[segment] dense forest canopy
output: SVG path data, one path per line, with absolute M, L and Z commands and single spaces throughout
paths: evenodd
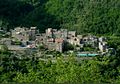
M 78 31 L 78 33 L 82 33 L 87 32 L 85 33 L 104 34 L 106 33 L 111 34 L 118 34 L 120 30 L 120 1 L 118 0 L 76 0 L 34 0 L 0 0 L 0 24 L 2 27 L 9 28 L 9 29 L 14 27 L 17 26 L 25 26 L 29 27 L 32 26 L 36 26 L 42 31 L 44 31 L 47 27 L 60 28 L 67 28 L 71 30 L 73 30 L 73 29 Z
M 46 7 L 49 13 L 56 16 L 58 18 L 62 20 L 62 24 L 63 28 L 75 29 L 79 31 L 80 32 L 88 32 L 104 34 L 105 33 L 111 33 L 111 34 L 115 33 L 119 31 L 119 16 L 120 10 L 119 12 L 120 6 L 119 8 L 120 2 L 119 0 L 87 0 L 65 0 L 61 1 L 57 0 L 49 0 L 47 3 Z M 58 4 L 60 5 L 55 5 Z

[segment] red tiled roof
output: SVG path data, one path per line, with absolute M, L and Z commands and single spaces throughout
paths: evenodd
M 64 40 L 61 38 L 57 38 L 59 39 L 55 39 L 55 42 L 60 43 L 62 43 Z

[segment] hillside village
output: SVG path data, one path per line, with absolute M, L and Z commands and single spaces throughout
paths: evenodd
M 36 83 L 41 84 L 82 84 L 120 84 L 120 0 L 0 0 L 0 84 L 8 84 L 12 83 L 14 84 L 25 83 L 32 84 Z
M 6 37 L 0 39 L 0 43 L 3 44 L 7 45 L 8 49 L 11 51 L 19 51 L 29 49 L 38 49 L 40 46 L 50 51 L 57 51 L 62 53 L 66 51 L 71 51 L 73 52 L 74 50 L 77 51 L 78 54 L 76 55 L 83 56 L 93 56 L 102 55 L 110 51 L 110 50 L 114 51 L 114 49 L 109 47 L 107 44 L 107 39 L 104 37 L 99 37 L 91 35 L 78 35 L 76 31 L 69 31 L 66 29 L 60 29 L 60 30 L 49 28 L 45 30 L 45 33 L 39 33 L 39 29 L 38 31 L 36 27 L 27 28 L 25 27 L 17 27 L 15 28 L 9 32 L 6 33 L 10 35 L 6 38 Z M 72 47 L 73 49 L 70 48 Z M 85 48 L 87 49 L 84 49 Z

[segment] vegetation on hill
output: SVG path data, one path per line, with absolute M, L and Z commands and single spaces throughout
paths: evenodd
M 88 60 L 81 60 L 80 62 L 76 61 L 73 55 L 69 55 L 69 58 L 68 56 L 66 62 L 64 58 L 61 54 L 59 57 L 56 57 L 56 61 L 54 62 L 50 61 L 52 60 L 44 61 L 37 59 L 39 58 L 33 57 L 31 58 L 23 56 L 25 58 L 18 58 L 17 55 L 14 55 L 10 53 L 1 53 L 0 56 L 1 59 L 0 64 L 0 83 L 6 83 L 10 82 L 15 83 L 13 82 L 22 83 L 47 83 L 51 84 L 56 83 L 98 83 L 120 83 L 120 63 L 119 65 L 120 58 L 119 58 L 116 56 L 111 56 L 95 57 L 94 59 Z M 20 56 L 19 54 L 18 56 Z
M 118 0 L 76 0 L 61 0 L 63 1 L 57 0 L 16 0 L 12 1 L 8 0 L 1 0 L 0 3 L 0 25 L 3 27 L 8 28 L 12 28 L 16 26 L 25 26 L 29 27 L 32 26 L 36 26 L 41 30 L 39 31 L 44 31 L 47 27 L 51 27 L 59 29 L 60 28 L 67 28 L 71 30 L 77 30 L 78 33 L 85 33 L 104 34 L 110 34 L 119 35 L 120 29 L 120 23 L 119 25 L 120 19 L 120 9 L 119 4 L 120 6 L 120 1 Z

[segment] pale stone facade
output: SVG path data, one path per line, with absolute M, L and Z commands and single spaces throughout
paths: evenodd
M 80 39 L 76 37 L 71 37 L 73 38 L 68 39 L 68 42 L 73 45 L 80 45 Z
M 23 27 L 18 27 L 11 31 L 12 33 L 12 37 L 13 37 L 19 41 L 23 41 L 23 42 L 31 40 L 32 41 L 34 41 L 36 38 L 36 27 L 31 27 L 30 29 Z
M 101 52 L 105 52 L 107 49 L 107 43 L 105 42 L 99 42 L 99 49 Z
M 29 31 L 29 40 L 34 41 L 36 38 L 36 27 L 31 27 Z
M 13 30 L 12 31 L 12 38 L 13 36 L 16 40 L 21 41 L 29 41 L 29 33 L 27 28 L 22 28 L 18 27 Z
M 99 41 L 97 37 L 89 35 L 87 36 L 78 35 L 77 36 L 76 31 L 69 31 L 66 29 L 61 29 L 59 30 L 50 28 L 46 29 L 45 33 L 37 33 L 36 27 L 32 27 L 29 29 L 30 28 L 21 27 L 23 28 L 19 27 L 18 27 L 13 30 L 12 31 L 12 37 L 13 37 L 22 42 L 23 43 L 27 42 L 28 41 L 32 42 L 32 44 L 27 46 L 32 46 L 34 44 L 42 44 L 47 48 L 50 50 L 55 50 L 61 52 L 63 52 L 64 48 L 66 45 L 63 44 L 66 42 L 67 42 L 73 45 L 77 45 L 81 47 L 84 47 L 85 44 L 89 44 L 93 46 L 94 47 L 96 47 L 97 46 L 101 52 L 105 51 L 107 47 L 107 43 L 106 45 L 104 41 L 106 40 L 103 37 L 99 38 Z

